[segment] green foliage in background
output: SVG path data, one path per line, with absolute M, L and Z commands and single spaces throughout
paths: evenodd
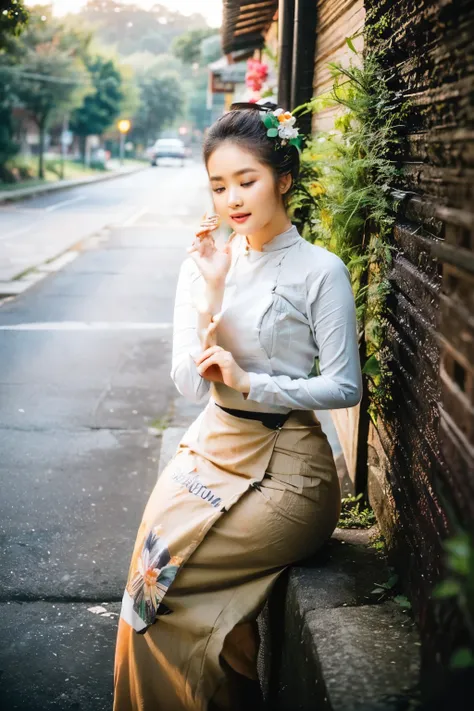
M 89 78 L 81 56 L 89 40 L 87 36 L 76 33 L 67 32 L 64 26 L 49 16 L 44 20 L 38 15 L 32 15 L 26 29 L 18 41 L 18 51 L 22 62 L 11 70 L 15 79 L 13 91 L 20 105 L 26 109 L 37 125 L 39 132 L 39 155 L 38 178 L 44 178 L 44 154 L 46 130 L 54 119 L 62 119 L 63 115 L 81 105 L 84 97 L 90 90 Z
M 147 10 L 132 3 L 124 4 L 115 0 L 89 0 L 86 6 L 75 16 L 76 20 L 87 23 L 93 28 L 100 42 L 114 48 L 123 57 L 139 52 L 150 52 L 155 55 L 170 53 L 173 42 L 177 37 L 192 30 L 207 30 L 207 24 L 204 18 L 197 12 L 186 17 L 177 11 L 163 5 L 158 2 Z
M 155 74 L 153 69 L 139 76 L 138 81 L 140 92 L 140 106 L 133 119 L 132 134 L 133 139 L 140 141 L 144 146 L 148 146 L 150 142 L 158 138 L 163 129 L 172 124 L 182 115 L 184 106 L 184 96 L 179 79 L 179 75 L 171 73 L 165 74 L 160 73 Z
M 22 0 L 3 0 L 0 4 L 0 52 L 8 46 L 10 37 L 19 35 L 24 28 L 28 20 L 29 14 Z
M 94 135 L 102 135 L 113 123 L 115 119 L 119 117 L 124 96 L 122 85 L 123 83 L 122 76 L 118 68 L 112 60 L 103 58 L 99 55 L 85 57 L 85 65 L 92 82 L 93 92 L 84 98 L 83 104 L 72 113 L 70 124 L 70 129 L 81 138 L 81 151 L 83 162 L 85 158 L 85 144 L 87 136 Z
M 433 593 L 433 598 L 440 601 L 450 599 L 456 603 L 464 621 L 471 641 L 471 646 L 459 646 L 451 657 L 451 665 L 452 669 L 474 667 L 474 537 L 465 531 L 460 530 L 457 534 L 445 541 L 443 545 L 445 552 L 445 560 L 448 576 L 435 587 Z
M 7 175 L 4 167 L 8 160 L 17 154 L 19 148 L 13 139 L 14 129 L 12 114 L 13 100 L 12 88 L 13 78 L 11 74 L 1 69 L 10 67 L 16 62 L 15 53 L 11 50 L 14 45 L 14 40 L 24 29 L 29 15 L 21 0 L 8 0 L 0 4 L 0 181 Z
M 56 19 L 47 3 L 35 5 L 27 14 L 22 2 L 3 2 L 0 8 L 0 182 L 7 183 L 31 178 L 12 161 L 19 149 L 13 137 L 23 135 L 31 118 L 37 124 L 39 136 L 38 175 L 45 177 L 44 156 L 49 137 L 53 137 L 52 152 L 59 153 L 58 138 L 64 125 L 72 131 L 84 156 L 87 135 L 96 135 L 116 146 L 119 138 L 115 126 L 118 118 L 128 118 L 133 123 L 129 138 L 139 150 L 153 143 L 165 130 L 176 131 L 179 124 L 184 121 L 191 130 L 188 135 L 192 141 L 193 129 L 204 130 L 210 123 L 211 113 L 207 107 L 207 64 L 221 56 L 219 31 L 208 27 L 204 18 L 198 13 L 189 16 L 157 4 L 147 10 L 132 4 L 125 5 L 115 0 L 90 0 L 79 13 Z
M 173 54 L 179 58 L 185 64 L 201 63 L 202 59 L 202 45 L 203 41 L 212 36 L 216 35 L 216 31 L 209 28 L 192 30 L 179 36 L 173 41 L 172 48 Z
M 390 238 L 395 215 L 391 189 L 399 175 L 396 160 L 401 144 L 400 132 L 406 107 L 401 98 L 389 90 L 385 73 L 375 56 L 368 54 L 364 57 L 356 54 L 356 61 L 348 67 L 333 63 L 329 65 L 334 80 L 331 91 L 296 109 L 295 113 L 318 112 L 328 107 L 338 109 L 333 131 L 319 132 L 307 142 L 301 156 L 301 177 L 292 196 L 290 206 L 292 217 L 304 237 L 336 253 L 345 263 L 351 274 L 358 318 L 361 356 L 370 398 L 369 413 L 374 421 L 390 399 L 391 374 L 388 350 L 385 345 L 387 302 L 390 286 L 387 276 L 392 262 L 393 247 Z M 348 46 L 355 52 L 352 41 L 348 39 Z

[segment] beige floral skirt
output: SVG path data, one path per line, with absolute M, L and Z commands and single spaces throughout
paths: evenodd
M 224 710 L 228 701 L 226 673 L 220 663 L 221 656 L 239 673 L 255 679 L 258 641 L 254 623 L 279 575 L 289 565 L 314 553 L 331 535 L 339 519 L 341 494 L 331 448 L 313 411 L 293 411 L 280 430 L 269 430 L 261 422 L 236 417 L 222 410 L 211 400 L 183 437 L 177 451 L 160 476 L 148 502 L 137 537 L 124 596 L 116 646 L 114 711 L 205 711 L 212 698 Z

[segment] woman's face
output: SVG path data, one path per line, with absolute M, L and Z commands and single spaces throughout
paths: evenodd
M 230 141 L 225 141 L 216 148 L 209 157 L 207 166 L 213 197 L 215 211 L 235 232 L 248 235 L 257 233 L 268 226 L 284 208 L 280 190 L 280 181 L 276 183 L 273 171 L 270 167 L 259 162 L 253 154 Z

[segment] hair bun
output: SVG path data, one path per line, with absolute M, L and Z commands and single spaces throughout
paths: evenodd
M 268 136 L 263 114 L 267 114 L 275 111 L 275 104 L 268 101 L 263 104 L 240 102 L 232 104 L 229 111 L 223 114 L 210 128 L 203 144 L 203 155 L 206 166 L 211 155 L 222 142 L 230 141 L 248 150 L 261 162 L 271 167 L 277 178 L 289 174 L 295 182 L 298 176 L 300 163 L 299 149 L 283 136 L 283 141 L 273 133 L 273 136 Z

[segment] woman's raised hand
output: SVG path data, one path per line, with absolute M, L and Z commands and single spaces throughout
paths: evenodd
M 248 373 L 239 366 L 234 359 L 231 353 L 225 350 L 217 344 L 206 349 L 195 361 L 198 372 L 204 379 L 215 382 L 222 382 L 229 387 L 243 393 L 244 395 L 249 393 L 250 387 L 250 382 Z
M 199 268 L 205 280 L 209 286 L 223 285 L 231 264 L 231 249 L 230 245 L 233 235 L 229 240 L 222 248 L 217 248 L 215 242 L 212 232 L 217 229 L 220 223 L 218 215 L 213 215 L 209 216 L 205 215 L 196 234 L 195 238 L 192 245 L 187 251 Z

